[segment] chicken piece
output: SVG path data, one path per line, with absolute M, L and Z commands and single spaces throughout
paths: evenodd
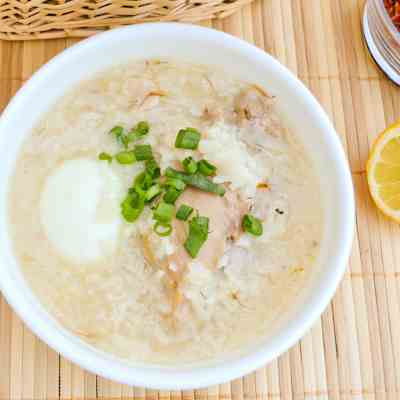
M 201 117 L 204 122 L 212 124 L 223 117 L 223 109 L 221 105 L 221 97 L 212 81 L 208 75 L 204 75 L 205 82 L 207 82 L 208 90 L 211 96 L 205 103 Z M 205 95 L 204 98 L 208 98 Z
M 182 204 L 186 204 L 197 210 L 201 216 L 205 216 L 209 218 L 209 235 L 207 240 L 202 247 L 196 259 L 197 262 L 212 270 L 216 269 L 219 260 L 225 252 L 227 241 L 232 241 L 237 239 L 240 233 L 242 216 L 247 210 L 247 204 L 241 200 L 236 192 L 227 190 L 224 196 L 222 197 L 192 188 L 188 188 L 177 200 L 177 208 Z M 174 268 L 174 277 L 179 281 L 192 259 L 183 246 L 188 234 L 188 224 L 179 220 L 175 220 L 173 224 L 173 229 L 172 240 L 176 250 L 168 259 L 170 265 L 172 264 Z
M 216 122 L 218 120 L 222 118 L 223 113 L 221 107 L 215 104 L 209 104 L 204 107 L 203 111 L 202 116 L 201 116 L 204 121 L 212 124 Z
M 162 97 L 166 96 L 166 92 L 159 90 L 153 90 L 148 93 L 145 97 L 140 106 L 141 109 L 146 110 L 150 109 L 158 105 L 159 103 L 160 97 Z
M 188 187 L 178 199 L 176 205 L 177 209 L 182 204 L 189 205 L 199 212 L 201 216 L 209 217 L 209 235 L 207 240 L 201 248 L 196 260 L 205 267 L 213 270 L 217 268 L 219 260 L 225 252 L 228 241 L 238 240 L 241 230 L 241 223 L 242 217 L 248 210 L 248 203 L 242 200 L 237 193 L 228 189 L 223 197 Z M 183 296 L 180 290 L 180 285 L 189 265 L 193 260 L 183 246 L 188 234 L 188 222 L 173 220 L 173 232 L 169 238 L 174 247 L 174 252 L 157 262 L 148 240 L 142 238 L 142 247 L 144 256 L 149 263 L 157 266 L 166 272 L 164 283 L 167 294 L 171 301 L 172 314 L 184 300 Z
M 182 295 L 179 289 L 179 283 L 177 277 L 169 267 L 169 263 L 167 257 L 161 260 L 158 259 L 155 254 L 154 249 L 151 244 L 150 235 L 142 235 L 139 237 L 139 241 L 143 256 L 146 261 L 146 263 L 152 266 L 162 270 L 166 273 L 162 278 L 163 285 L 168 298 L 170 299 L 171 307 L 171 312 L 166 315 L 167 319 L 171 319 L 173 316 L 174 312 L 181 303 L 182 303 L 183 299 Z M 174 324 L 173 317 L 170 322 L 172 327 Z
M 241 91 L 235 100 L 235 110 L 237 114 L 238 122 L 240 126 L 244 126 L 249 125 L 255 128 L 269 131 L 270 133 L 274 133 L 275 129 L 280 126 L 279 121 L 274 110 L 274 98 L 257 86 L 253 85 Z
M 251 86 L 247 88 L 242 90 L 239 94 L 235 100 L 235 109 L 238 114 L 240 118 L 250 120 L 262 118 L 266 112 L 270 109 L 272 102 L 273 98 L 264 91 L 256 86 Z
M 154 107 L 158 105 L 160 97 L 167 95 L 165 92 L 158 89 L 155 84 L 152 80 L 135 78 L 130 78 L 124 85 L 123 89 L 124 93 L 128 95 L 130 99 L 130 104 L 134 107 L 140 108 L 146 110 Z

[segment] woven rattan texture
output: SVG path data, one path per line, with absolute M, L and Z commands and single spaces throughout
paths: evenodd
M 85 37 L 113 27 L 135 23 L 154 21 L 182 21 L 191 22 L 214 18 L 224 18 L 252 0 L 100 0 L 0 0 L 0 39 L 11 40 L 26 40 L 71 37 Z
M 289 351 L 270 364 L 249 375 L 231 382 L 201 390 L 178 392 L 160 392 L 126 386 L 92 375 L 57 354 L 35 337 L 13 312 L 4 299 L 0 297 L 0 399 L 84 399 L 189 400 L 360 400 L 400 399 L 400 227 L 384 218 L 373 205 L 367 190 L 364 165 L 372 142 L 380 130 L 400 117 L 400 90 L 386 79 L 378 70 L 368 54 L 362 40 L 360 22 L 364 0 L 257 0 L 224 20 L 207 21 L 202 24 L 234 34 L 268 51 L 291 69 L 310 89 L 319 100 L 333 121 L 347 153 L 352 171 L 357 201 L 357 226 L 352 254 L 347 272 L 332 302 L 307 335 Z M 45 62 L 65 48 L 75 43 L 77 39 L 60 39 L 47 41 L 0 42 L 0 111 L 26 79 Z

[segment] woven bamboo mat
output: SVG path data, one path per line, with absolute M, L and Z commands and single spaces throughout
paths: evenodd
M 159 392 L 125 386 L 93 375 L 70 363 L 50 349 L 31 333 L 0 296 L 0 399 L 69 399 L 122 398 L 175 400 L 309 399 L 400 399 L 400 228 L 380 215 L 374 207 L 368 195 L 364 167 L 371 142 L 380 130 L 400 117 L 400 91 L 379 72 L 370 58 L 362 42 L 360 24 L 363 0 L 258 0 L 227 19 L 204 24 L 244 38 L 271 53 L 303 80 L 321 102 L 334 122 L 349 158 L 357 196 L 357 231 L 348 271 L 335 297 L 321 318 L 300 342 L 276 361 L 252 374 L 232 382 L 203 390 L 179 392 Z M 76 41 L 71 39 L 60 39 L 55 41 L 19 42 L 0 42 L 0 111 L 21 85 L 41 64 Z

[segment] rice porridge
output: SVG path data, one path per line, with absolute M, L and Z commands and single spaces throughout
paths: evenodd
M 195 65 L 153 60 L 133 63 L 106 71 L 70 91 L 44 116 L 24 143 L 17 161 L 9 195 L 9 224 L 16 254 L 26 279 L 46 309 L 66 328 L 91 345 L 125 359 L 171 364 L 214 358 L 241 349 L 265 336 L 277 317 L 293 303 L 310 275 L 319 250 L 323 226 L 319 183 L 311 162 L 295 133 L 285 128 L 275 107 L 275 99 L 265 88 L 231 77 L 224 72 Z

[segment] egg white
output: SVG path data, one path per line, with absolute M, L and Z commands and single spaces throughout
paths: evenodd
M 92 262 L 111 255 L 116 251 L 122 223 L 119 209 L 123 191 L 121 180 L 104 161 L 81 158 L 65 161 L 48 176 L 45 182 L 40 201 L 40 213 L 41 221 L 48 239 L 61 255 L 73 262 L 80 264 Z

